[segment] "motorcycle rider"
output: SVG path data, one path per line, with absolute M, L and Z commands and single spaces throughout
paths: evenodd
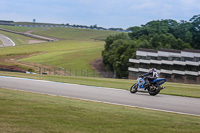
M 158 78 L 159 77 L 157 72 L 156 68 L 151 68 L 148 73 L 147 73 L 143 75 L 144 77 L 145 83 L 145 87 L 149 86 L 150 85 L 149 80 L 153 81 L 154 80 Z

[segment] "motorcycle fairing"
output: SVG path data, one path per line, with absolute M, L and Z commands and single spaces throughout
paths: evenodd
M 140 78 L 137 79 L 138 87 L 139 88 L 140 88 L 144 89 L 144 85 L 145 83 L 144 79 Z
M 166 82 L 166 79 L 158 78 L 160 79 L 156 79 L 152 81 L 155 83 L 158 83 L 158 85 L 161 85 Z

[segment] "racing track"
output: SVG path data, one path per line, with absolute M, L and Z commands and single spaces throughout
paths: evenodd
M 15 43 L 9 38 L 8 37 L 1 34 L 0 35 L 0 39 L 3 43 L 4 44 L 0 44 L 0 47 L 13 46 L 15 46 Z
M 110 88 L 80 85 L 73 84 L 54 82 L 40 80 L 36 80 L 10 77 L 0 76 L 0 88 L 5 88 L 18 90 L 39 93 L 53 95 L 81 99 L 101 102 L 114 104 L 127 106 L 138 107 L 169 112 L 184 114 L 200 116 L 200 99 L 198 98 L 181 97 L 177 96 L 163 95 L 159 94 L 155 96 L 150 96 L 149 94 L 145 93 L 141 93 L 131 94 L 129 91 L 125 90 L 116 89 Z

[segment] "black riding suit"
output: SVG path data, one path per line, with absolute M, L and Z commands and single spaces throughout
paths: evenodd
M 149 80 L 152 81 L 156 79 L 157 79 L 158 75 L 153 73 L 154 72 L 149 72 L 143 75 L 144 77 L 146 87 L 148 84 L 149 86 Z

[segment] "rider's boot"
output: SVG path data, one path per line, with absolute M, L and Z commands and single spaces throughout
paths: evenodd
M 144 85 L 144 88 L 147 89 L 150 85 L 149 81 L 148 83 L 147 81 Z
M 161 90 L 165 88 L 166 87 L 161 87 L 160 91 Z

